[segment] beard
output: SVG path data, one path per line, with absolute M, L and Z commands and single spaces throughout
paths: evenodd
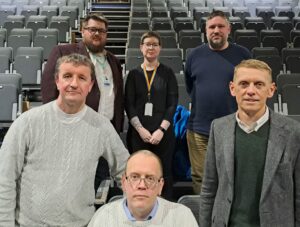
M 213 41 L 212 39 L 208 39 L 209 45 L 213 48 L 211 49 L 215 49 L 217 50 L 221 49 L 225 46 L 226 42 L 226 39 L 222 38 L 220 39 L 222 40 Z
M 105 45 L 105 43 L 101 43 L 100 45 L 94 45 L 90 42 L 85 42 L 85 44 L 89 51 L 93 53 L 99 53 L 103 52 Z

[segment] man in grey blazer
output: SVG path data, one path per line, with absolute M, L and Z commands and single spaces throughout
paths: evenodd
M 271 70 L 266 63 L 256 60 L 247 60 L 240 63 L 235 69 L 233 81 L 230 85 L 231 94 L 236 97 L 238 108 L 237 113 L 217 119 L 212 122 L 206 159 L 204 179 L 202 186 L 200 206 L 200 227 L 218 227 L 222 226 L 239 227 L 300 227 L 300 162 L 299 158 L 300 148 L 300 124 L 288 118 L 272 112 L 266 107 L 266 99 L 272 97 L 275 90 L 275 85 L 272 81 Z

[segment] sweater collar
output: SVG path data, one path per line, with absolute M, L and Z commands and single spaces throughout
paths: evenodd
M 127 218 L 128 218 L 128 220 L 132 222 L 136 222 L 137 221 L 133 215 L 131 213 L 128 207 L 127 203 L 127 199 L 124 199 L 123 202 L 123 208 Z M 158 202 L 157 199 L 153 208 L 149 214 L 144 220 L 145 221 L 151 220 L 156 215 L 158 208 L 159 204 L 158 206 Z
M 241 121 L 238 116 L 238 111 L 235 116 L 236 116 L 236 120 L 240 128 L 245 132 L 249 134 L 250 133 L 255 132 L 253 131 L 258 131 L 269 119 L 269 110 L 267 107 L 266 110 L 263 116 L 261 117 L 255 122 L 251 125 L 248 125 Z
M 70 124 L 79 122 L 84 116 L 87 110 L 87 106 L 85 104 L 84 106 L 80 111 L 74 114 L 68 114 L 61 110 L 58 105 L 56 101 L 53 101 L 53 109 L 56 115 L 61 122 L 66 124 Z

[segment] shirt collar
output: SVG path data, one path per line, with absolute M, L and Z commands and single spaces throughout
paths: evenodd
M 239 126 L 243 131 L 249 134 L 250 133 L 258 131 L 269 119 L 269 110 L 267 107 L 266 110 L 263 116 L 261 117 L 255 122 L 251 125 L 250 126 L 241 121 L 238 116 L 238 112 L 236 112 L 236 119 Z
M 127 203 L 127 199 L 124 199 L 123 202 L 123 208 L 128 219 L 128 220 L 133 222 L 137 221 L 134 216 L 133 216 L 129 210 Z M 158 201 L 156 200 L 155 204 L 152 210 L 149 214 L 144 220 L 144 221 L 151 220 L 156 215 L 158 207 Z

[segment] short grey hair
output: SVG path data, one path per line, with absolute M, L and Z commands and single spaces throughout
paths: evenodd
M 81 65 L 89 67 L 91 71 L 91 79 L 94 80 L 95 80 L 95 70 L 94 65 L 91 60 L 87 57 L 83 55 L 75 53 L 71 53 L 73 54 L 63 56 L 58 59 L 56 63 L 55 69 L 55 73 L 54 74 L 56 79 L 58 78 L 58 74 L 60 69 L 60 66 L 64 63 L 70 63 L 74 65 L 75 66 L 81 66 Z

